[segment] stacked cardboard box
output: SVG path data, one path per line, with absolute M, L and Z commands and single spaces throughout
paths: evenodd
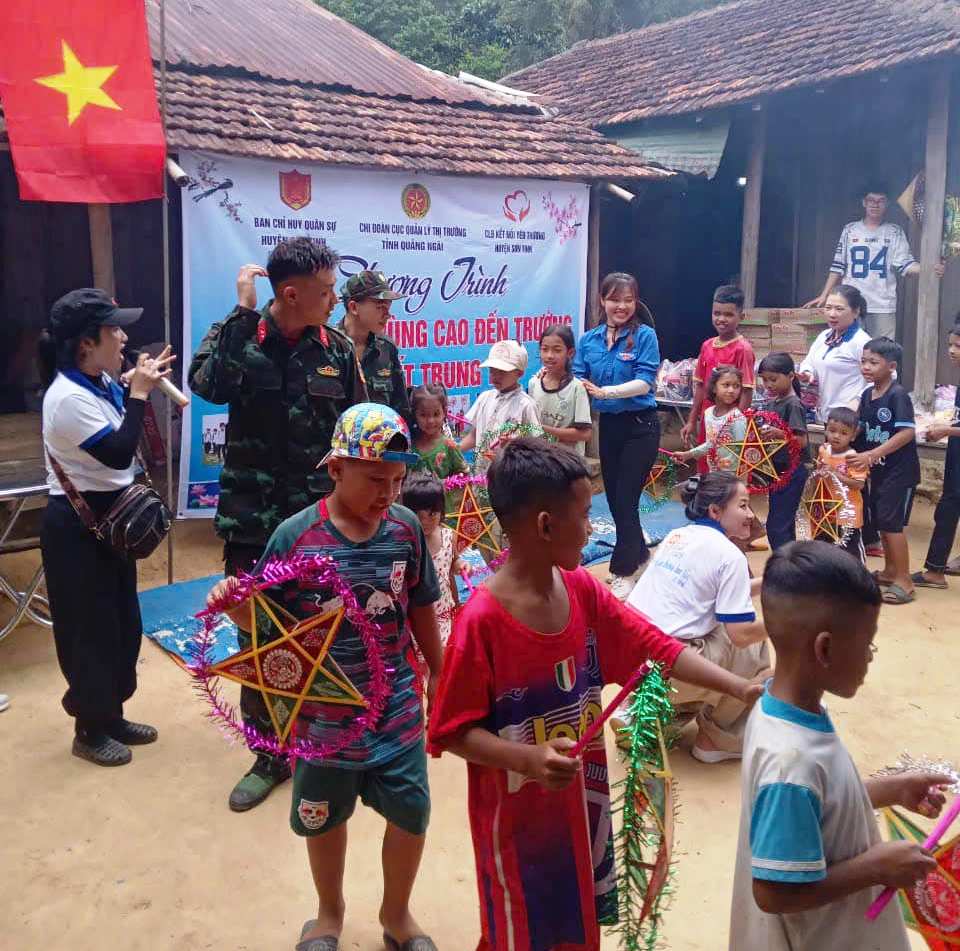
M 798 363 L 806 356 L 812 343 L 825 327 L 826 323 L 822 310 L 809 308 L 754 308 L 746 310 L 740 329 L 744 337 L 750 341 L 758 357 L 762 357 L 771 352 L 789 352 Z

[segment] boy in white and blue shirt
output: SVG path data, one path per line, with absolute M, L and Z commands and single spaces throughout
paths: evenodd
M 873 810 L 897 804 L 932 818 L 946 801 L 936 784 L 944 777 L 926 771 L 862 780 L 821 701 L 825 691 L 851 699 L 863 682 L 876 649 L 873 643 L 881 601 L 878 584 L 861 564 L 836 546 L 815 541 L 792 543 L 779 549 L 766 564 L 762 593 L 763 613 L 777 653 L 777 670 L 750 716 L 745 735 L 742 777 L 742 805 L 729 944 L 732 951 L 910 951 L 900 907 L 895 900 L 871 923 L 864 915 L 884 886 L 911 887 L 937 866 L 916 841 L 881 842 Z

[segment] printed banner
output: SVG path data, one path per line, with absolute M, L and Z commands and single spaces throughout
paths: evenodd
M 271 248 L 285 238 L 301 235 L 325 239 L 341 256 L 339 283 L 366 267 L 386 272 L 392 289 L 407 296 L 394 304 L 387 332 L 399 347 L 408 385 L 441 382 L 451 395 L 451 411 L 461 415 L 487 383 L 480 365 L 492 343 L 509 337 L 524 343 L 531 357 L 527 377 L 539 367 L 537 340 L 544 327 L 557 322 L 571 324 L 576 335 L 582 329 L 586 291 L 588 187 L 582 184 L 532 180 L 452 177 L 337 169 L 322 165 L 281 163 L 181 152 L 179 161 L 194 183 L 183 193 L 184 315 L 184 367 L 212 324 L 233 310 L 237 272 L 244 263 L 266 263 Z M 227 407 L 212 405 L 194 395 L 184 417 L 181 452 L 179 516 L 206 517 L 216 509 L 228 421 Z M 257 286 L 261 305 L 270 298 L 269 283 L 260 279 Z M 332 324 L 344 318 L 342 304 L 331 315 Z

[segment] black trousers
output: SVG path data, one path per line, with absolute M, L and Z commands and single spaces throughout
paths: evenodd
M 801 463 L 794 472 L 786 486 L 778 491 L 769 493 L 769 508 L 766 523 L 767 538 L 772 551 L 796 539 L 796 516 L 808 475 L 807 467 Z
M 599 430 L 599 449 L 602 475 L 608 502 L 616 527 L 616 542 L 609 568 L 613 575 L 630 576 L 649 559 L 649 551 L 644 538 L 639 516 L 639 502 L 642 491 L 658 452 L 660 436 L 659 418 L 655 409 L 640 412 L 600 413 Z
M 935 509 L 934 528 L 924 566 L 931 571 L 943 572 L 947 566 L 960 520 L 960 439 L 952 437 L 948 439 L 942 496 Z
M 240 708 L 244 723 L 268 735 L 274 734 L 274 727 L 268 711 L 259 692 L 251 687 L 241 685 Z M 224 576 L 236 576 L 242 572 L 250 572 L 259 561 L 263 553 L 265 546 L 226 542 L 224 546 Z M 271 768 L 280 773 L 285 772 L 287 768 L 286 760 L 282 757 L 275 757 L 257 749 L 256 755 L 270 760 Z M 238 646 L 245 651 L 253 641 L 248 635 L 238 630 Z
M 68 714 L 75 718 L 77 732 L 97 734 L 123 715 L 123 704 L 134 694 L 137 685 L 136 666 L 142 638 L 142 625 L 137 590 L 136 561 L 120 556 L 94 536 L 80 520 L 66 497 L 52 494 L 48 499 L 41 528 L 41 548 L 58 661 L 68 686 L 61 703 Z M 120 492 L 83 494 L 97 517 L 104 513 Z

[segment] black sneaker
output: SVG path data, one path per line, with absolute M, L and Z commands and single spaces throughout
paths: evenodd
M 130 763 L 132 759 L 132 753 L 126 745 L 105 734 L 91 736 L 78 734 L 74 739 L 72 749 L 72 754 L 100 766 L 121 766 Z
M 158 741 L 158 731 L 152 726 L 122 719 L 107 727 L 106 732 L 108 736 L 126 745 L 145 745 Z
M 258 753 L 254 766 L 237 784 L 231 792 L 228 802 L 231 810 L 237 812 L 248 811 L 263 802 L 274 788 L 289 779 L 291 774 L 288 762 Z

